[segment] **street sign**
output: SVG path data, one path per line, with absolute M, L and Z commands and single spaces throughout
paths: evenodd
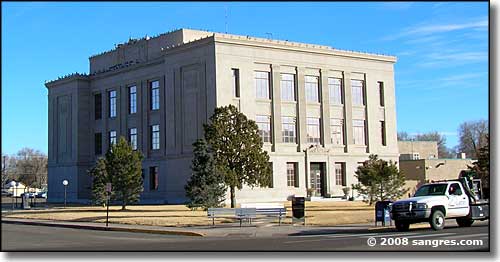
M 111 192 L 112 190 L 112 184 L 110 183 L 106 183 L 106 192 Z

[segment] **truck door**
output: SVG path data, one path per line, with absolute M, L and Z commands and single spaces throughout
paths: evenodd
M 458 217 L 467 216 L 469 212 L 469 200 L 463 189 L 459 183 L 451 183 L 448 188 L 447 194 L 449 199 L 448 211 L 446 217 Z

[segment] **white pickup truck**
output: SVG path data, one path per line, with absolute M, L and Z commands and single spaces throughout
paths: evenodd
M 484 220 L 489 218 L 489 201 L 482 199 L 482 194 L 481 181 L 477 179 L 460 178 L 462 179 L 441 181 L 423 185 L 415 192 L 414 197 L 394 202 L 391 207 L 391 218 L 395 221 L 395 225 L 398 231 L 408 231 L 410 224 L 424 222 L 429 222 L 431 226 L 434 230 L 440 230 L 444 228 L 446 219 L 456 219 L 457 223 L 460 227 L 470 227 L 475 220 Z

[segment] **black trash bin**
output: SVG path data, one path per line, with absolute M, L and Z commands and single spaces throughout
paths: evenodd
M 305 197 L 293 197 L 292 200 L 292 211 L 293 217 L 297 219 L 301 219 L 304 218 L 305 214 Z
M 393 202 L 391 201 L 377 201 L 375 205 L 375 225 L 377 225 L 377 222 L 381 222 L 384 227 L 388 224 L 392 224 L 391 218 L 390 215 L 390 206 L 391 206 Z

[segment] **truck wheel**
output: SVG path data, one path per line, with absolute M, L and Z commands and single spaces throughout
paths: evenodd
M 474 220 L 465 218 L 457 218 L 456 221 L 459 227 L 469 227 L 473 224 Z
M 445 217 L 442 211 L 438 210 L 436 210 L 431 214 L 430 223 L 432 229 L 437 230 L 441 230 L 444 228 L 445 224 Z
M 409 229 L 410 224 L 408 222 L 396 221 L 395 220 L 395 225 L 397 230 L 400 231 L 408 231 Z

